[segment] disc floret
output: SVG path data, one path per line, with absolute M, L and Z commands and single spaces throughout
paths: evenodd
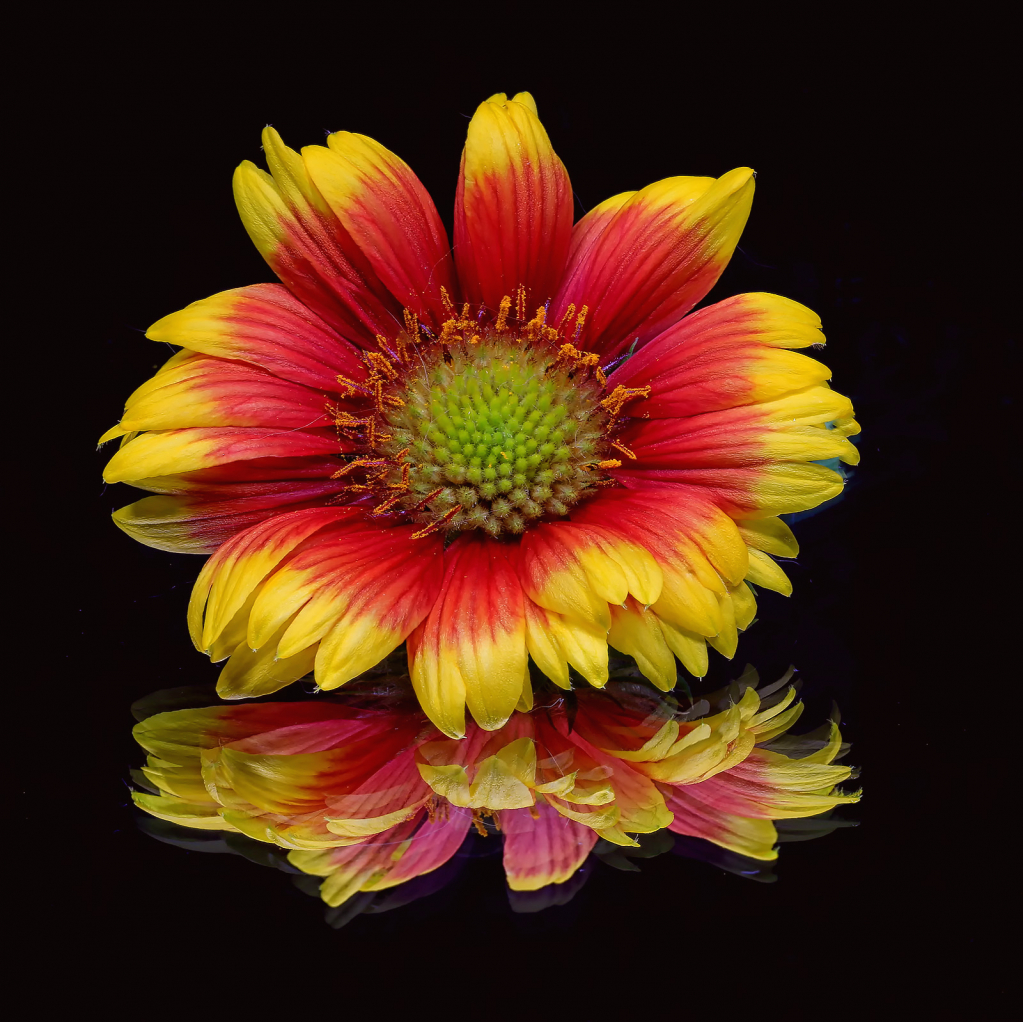
M 528 346 L 516 338 L 495 334 L 452 347 L 431 363 L 410 371 L 403 384 L 399 405 L 386 407 L 383 416 L 388 437 L 379 444 L 379 453 L 401 466 L 409 489 L 400 503 L 434 521 L 440 513 L 449 528 L 459 530 L 479 528 L 494 536 L 522 532 L 531 520 L 562 515 L 592 489 L 610 416 L 601 405 L 601 385 L 588 374 L 560 365 L 558 349 Z

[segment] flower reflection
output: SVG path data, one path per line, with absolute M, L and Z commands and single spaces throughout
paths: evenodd
M 387 676 L 355 687 L 334 701 L 226 705 L 159 712 L 140 722 L 133 734 L 150 755 L 141 772 L 153 792 L 135 791 L 135 802 L 155 818 L 195 830 L 218 831 L 235 851 L 259 842 L 289 869 L 323 879 L 318 893 L 333 908 L 428 877 L 443 868 L 445 873 L 424 882 L 431 891 L 448 880 L 472 831 L 500 847 L 508 885 L 513 892 L 549 892 L 535 897 L 519 896 L 523 906 L 557 902 L 591 852 L 624 869 L 634 858 L 669 850 L 676 834 L 695 848 L 710 846 L 753 863 L 776 859 L 776 822 L 812 817 L 859 798 L 836 787 L 852 776 L 852 768 L 835 763 L 844 748 L 835 721 L 799 737 L 788 734 L 803 710 L 788 676 L 758 692 L 756 674 L 749 671 L 725 691 L 689 704 L 631 681 L 613 681 L 603 690 L 584 689 L 537 700 L 532 710 L 516 712 L 498 732 L 471 726 L 462 741 L 446 738 L 407 697 L 407 686 Z

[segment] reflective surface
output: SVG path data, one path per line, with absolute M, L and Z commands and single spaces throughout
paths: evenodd
M 135 739 L 150 753 L 142 770 L 134 772 L 136 806 L 173 829 L 146 822 L 141 829 L 173 844 L 236 854 L 322 879 L 318 893 L 328 906 L 395 904 L 362 896 L 393 891 L 399 904 L 433 892 L 450 880 L 459 860 L 489 853 L 469 839 L 472 832 L 500 851 L 513 911 L 531 911 L 566 902 L 582 883 L 577 876 L 591 854 L 619 869 L 635 870 L 631 857 L 647 858 L 675 848 L 674 834 L 682 837 L 678 853 L 715 863 L 737 874 L 756 876 L 776 858 L 779 835 L 773 821 L 803 822 L 786 832 L 797 837 L 824 835 L 839 825 L 819 818 L 858 801 L 860 792 L 841 787 L 856 771 L 839 762 L 848 751 L 835 719 L 801 735 L 791 734 L 803 711 L 791 673 L 764 687 L 752 667 L 725 689 L 688 699 L 655 691 L 625 657 L 612 661 L 612 681 L 602 690 L 537 685 L 536 703 L 493 732 L 472 725 L 463 740 L 447 739 L 416 705 L 410 682 L 387 662 L 370 677 L 350 684 L 341 693 L 303 702 L 255 702 L 184 708 L 182 701 L 208 701 L 208 693 L 177 690 L 154 694 L 136 704 Z M 259 845 L 288 850 L 284 859 Z M 209 843 L 210 834 L 224 834 L 224 841 Z

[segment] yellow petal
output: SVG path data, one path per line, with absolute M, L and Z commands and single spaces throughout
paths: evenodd
M 625 608 L 612 606 L 612 625 L 606 641 L 616 649 L 634 658 L 642 674 L 663 691 L 671 691 L 677 680 L 675 659 L 665 640 L 656 614 L 651 610 L 645 609 L 631 599 Z
M 774 555 L 793 558 L 797 556 L 799 551 L 798 543 L 789 526 L 776 516 L 762 519 L 738 521 L 737 525 L 741 536 L 748 546 Z
M 219 807 L 204 805 L 193 805 L 180 798 L 169 796 L 157 796 L 142 792 L 132 792 L 133 801 L 142 809 L 160 819 L 193 829 L 212 830 L 234 830 L 234 827 L 219 815 Z
M 705 637 L 682 628 L 659 616 L 662 633 L 669 647 L 690 674 L 697 678 L 705 677 L 709 667 L 709 661 Z
M 778 592 L 786 596 L 792 595 L 792 583 L 777 563 L 767 554 L 755 549 L 750 549 L 750 557 L 749 570 L 746 577 L 752 583 Z

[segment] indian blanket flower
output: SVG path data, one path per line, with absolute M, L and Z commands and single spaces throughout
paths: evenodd
M 570 879 L 600 838 L 624 847 L 639 845 L 634 835 L 664 830 L 700 838 L 757 860 L 776 858 L 774 820 L 814 816 L 859 797 L 836 790 L 852 771 L 834 762 L 843 745 L 835 723 L 801 738 L 784 734 L 801 715 L 794 688 L 771 692 L 763 701 L 752 685 L 719 712 L 701 718 L 679 712 L 675 701 L 642 685 L 614 681 L 603 691 L 584 688 L 512 716 L 500 730 L 490 732 L 470 721 L 464 740 L 447 738 L 420 711 L 323 700 L 299 703 L 236 704 L 155 714 L 135 727 L 135 738 L 150 753 L 143 771 L 156 793 L 134 792 L 135 803 L 153 816 L 189 827 L 232 831 L 288 849 L 288 861 L 305 872 L 325 878 L 320 894 L 335 906 L 357 893 L 386 889 L 438 868 L 454 855 L 471 829 L 502 834 L 504 870 L 512 890 L 531 890 Z
M 320 689 L 340 687 L 406 642 L 412 683 L 430 719 L 449 737 L 465 735 L 465 706 L 482 729 L 496 729 L 531 702 L 528 661 L 556 684 L 568 688 L 570 667 L 595 687 L 608 681 L 608 646 L 634 657 L 647 678 L 666 691 L 676 682 L 676 657 L 695 677 L 706 674 L 708 644 L 729 658 L 756 611 L 752 584 L 788 594 L 791 584 L 773 557 L 796 555 L 796 540 L 778 515 L 808 509 L 841 492 L 843 478 L 820 461 L 857 461 L 852 404 L 828 386 L 828 368 L 795 350 L 823 343 L 818 316 L 793 301 L 770 294 L 742 294 L 692 313 L 725 268 L 747 219 L 754 187 L 752 170 L 736 169 L 720 177 L 674 177 L 606 200 L 572 225 L 572 189 L 528 94 L 485 100 L 470 121 L 456 193 L 453 249 L 429 195 L 406 164 L 371 138 L 341 131 L 297 154 L 269 127 L 262 135 L 269 174 L 245 161 L 234 175 L 238 211 L 254 243 L 281 280 L 215 294 L 157 322 L 147 336 L 181 349 L 129 398 L 121 423 L 102 437 L 123 439 L 104 477 L 156 493 L 114 513 L 118 526 L 143 543 L 165 550 L 211 554 L 196 583 L 188 620 L 195 645 L 224 665 L 218 689 L 225 699 L 267 694 L 313 672 Z

